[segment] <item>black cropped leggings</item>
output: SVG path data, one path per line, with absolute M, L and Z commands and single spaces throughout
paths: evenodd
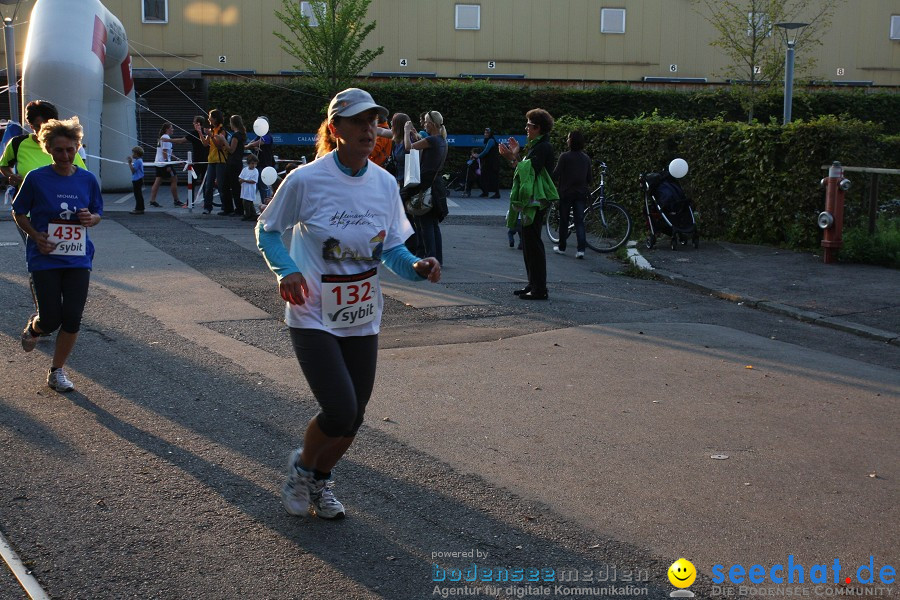
M 377 362 L 378 335 L 339 337 L 325 331 L 313 329 L 290 328 L 291 338 L 300 367 L 321 409 L 316 419 L 321 431 L 330 437 L 353 437 L 363 422 L 365 410 L 373 389 Z
M 36 323 L 39 330 L 43 333 L 50 333 L 59 328 L 68 333 L 78 333 L 87 297 L 90 277 L 90 269 L 74 268 L 72 269 L 52 269 L 32 272 L 39 316 Z

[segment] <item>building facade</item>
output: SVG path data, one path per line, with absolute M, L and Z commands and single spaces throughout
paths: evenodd
M 378 24 L 367 40 L 367 47 L 384 47 L 384 52 L 360 75 L 454 78 L 468 76 L 575 83 L 611 81 L 638 82 L 653 78 L 723 82 L 726 60 L 721 51 L 709 45 L 718 35 L 693 0 L 437 0 L 373 0 L 368 16 Z M 291 75 L 302 69 L 272 32 L 290 33 L 274 14 L 282 8 L 282 0 L 103 0 L 107 8 L 121 19 L 133 49 L 133 68 L 140 70 L 222 72 L 256 76 Z M 900 2 L 896 0 L 845 0 L 839 3 L 830 28 L 821 35 L 822 45 L 814 48 L 817 70 L 811 73 L 817 80 L 885 86 L 900 86 Z M 15 20 L 26 23 L 36 0 L 22 0 Z M 24 48 L 25 32 L 22 26 L 17 42 L 18 53 Z M 12 6 L 2 6 L 4 17 L 12 13 Z M 72 0 L 73 10 L 78 10 L 79 0 Z M 804 48 L 797 48 L 799 62 Z M 308 12 L 309 2 L 300 2 Z

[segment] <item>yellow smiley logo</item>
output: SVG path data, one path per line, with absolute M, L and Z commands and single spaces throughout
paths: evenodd
M 679 588 L 687 588 L 695 581 L 697 573 L 696 569 L 691 562 L 684 558 L 680 558 L 668 568 L 668 578 L 672 585 Z

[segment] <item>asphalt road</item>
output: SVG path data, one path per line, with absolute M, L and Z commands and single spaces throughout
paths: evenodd
M 524 281 L 520 251 L 508 248 L 500 217 L 450 217 L 444 226 L 445 280 L 439 286 L 413 285 L 388 276 L 379 373 L 367 424 L 335 476 L 349 518 L 336 523 L 287 516 L 277 499 L 288 451 L 296 445 L 316 406 L 291 353 L 273 278 L 254 249 L 249 224 L 224 218 L 112 212 L 93 234 L 98 252 L 83 329 L 69 368 L 78 390 L 62 396 L 43 384 L 51 344 L 42 341 L 31 355 L 20 352 L 18 334 L 31 309 L 17 235 L 9 221 L 0 222 L 1 349 L 7 365 L 0 377 L 0 531 L 51 598 L 436 598 L 445 590 L 475 589 L 492 597 L 564 598 L 564 590 L 501 586 L 495 595 L 483 584 L 435 582 L 455 567 L 544 569 L 581 574 L 562 587 L 638 586 L 651 598 L 665 598 L 673 589 L 664 572 L 681 555 L 692 561 L 701 574 L 691 589 L 700 597 L 712 597 L 712 565 L 805 563 L 898 565 L 897 402 L 900 397 L 900 348 L 758 311 L 656 281 L 628 278 L 608 256 L 549 256 L 550 302 L 521 302 L 510 293 Z M 25 597 L 6 572 L 1 572 L 0 599 Z

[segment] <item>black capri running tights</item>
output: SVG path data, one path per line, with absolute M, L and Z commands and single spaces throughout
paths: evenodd
M 323 330 L 291 328 L 290 333 L 295 352 L 304 375 L 321 409 L 316 419 L 321 430 L 329 437 L 354 437 L 364 418 L 365 409 L 373 389 L 376 369 L 378 340 L 378 335 L 339 337 Z
M 37 325 L 42 333 L 50 333 L 59 328 L 68 333 L 78 333 L 88 293 L 90 274 L 90 269 L 52 269 L 32 272 L 39 314 Z

